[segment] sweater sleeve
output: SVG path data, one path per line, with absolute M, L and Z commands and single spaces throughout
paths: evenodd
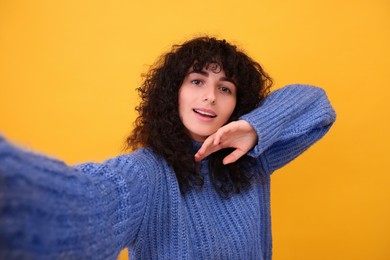
M 91 163 L 70 167 L 60 161 L 27 151 L 10 144 L 0 136 L 0 259 L 116 259 L 119 251 L 134 241 L 141 223 L 146 206 L 148 190 L 148 180 L 144 170 L 133 156 L 125 155 L 109 160 L 101 164 Z
M 317 87 L 305 85 L 289 85 L 270 94 L 258 108 L 240 118 L 249 122 L 255 129 L 258 135 L 258 142 L 248 155 L 259 159 L 266 171 L 269 174 L 288 163 L 299 155 L 326 134 L 335 121 L 336 115 L 323 89 Z

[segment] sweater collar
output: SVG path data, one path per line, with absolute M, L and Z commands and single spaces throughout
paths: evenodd
M 194 154 L 200 149 L 203 144 L 203 142 L 199 142 L 199 141 L 192 140 L 193 150 L 194 148 Z
M 193 150 L 193 154 L 194 156 L 199 149 L 200 149 L 203 144 L 203 142 L 196 141 L 192 140 Z M 204 158 L 203 158 L 200 163 L 203 164 L 207 164 L 209 160 L 209 156 L 208 156 Z

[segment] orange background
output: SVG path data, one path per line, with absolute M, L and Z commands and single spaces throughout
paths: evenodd
M 390 175 L 386 163 L 390 146 L 389 132 L 390 3 L 384 0 L 324 1 L 299 0 L 283 1 L 260 0 L 244 1 L 186 1 L 178 0 L 156 1 L 92 0 L 78 1 L 74 0 L 42 1 L 0 0 L 0 132 L 13 141 L 24 146 L 64 160 L 71 164 L 86 161 L 100 161 L 120 153 L 124 139 L 131 130 L 137 98 L 134 90 L 141 82 L 140 74 L 173 44 L 198 35 L 211 34 L 238 44 L 263 65 L 275 80 L 275 89 L 290 83 L 308 83 L 322 86 L 327 92 L 338 114 L 337 122 L 326 137 L 299 158 L 273 175 L 272 190 L 272 210 L 275 260 L 294 259 L 390 259 L 390 187 Z M 123 252 L 119 258 L 127 259 Z

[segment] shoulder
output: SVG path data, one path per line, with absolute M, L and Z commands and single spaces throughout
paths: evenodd
M 156 174 L 156 173 L 165 163 L 164 158 L 156 153 L 150 148 L 142 148 L 135 151 L 108 159 L 101 163 L 88 162 L 73 166 L 77 169 L 89 175 L 94 175 L 92 176 L 101 175 L 118 175 L 122 176 L 126 178 L 132 178 L 137 177 L 145 180 Z
M 322 89 L 321 87 L 309 84 L 296 83 L 294 84 L 289 84 L 282 87 L 279 89 L 285 89 L 294 90 L 299 91 L 297 90 L 314 91 L 323 91 L 323 87 Z
M 312 85 L 306 84 L 290 84 L 283 87 L 277 89 L 273 91 L 270 95 L 272 96 L 285 95 L 290 95 L 288 96 L 294 95 L 303 96 L 322 95 L 326 95 L 324 89 L 320 87 Z
M 128 174 L 134 174 L 141 175 L 153 182 L 154 179 L 160 175 L 160 173 L 167 169 L 168 165 L 166 161 L 163 156 L 157 153 L 150 148 L 140 148 L 130 153 L 122 155 L 112 159 L 106 161 L 106 163 L 118 169 L 127 175 Z
M 166 164 L 165 161 L 164 157 L 154 151 L 150 148 L 140 148 L 133 152 L 117 157 L 120 160 L 130 161 L 137 164 L 141 165 L 144 170 L 147 170 L 151 168 L 160 167 Z

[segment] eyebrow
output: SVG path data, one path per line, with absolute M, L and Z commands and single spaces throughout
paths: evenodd
M 192 70 L 186 75 L 192 74 L 190 73 L 195 73 L 200 74 L 204 76 L 209 77 L 209 73 L 208 72 L 203 70 L 201 71 L 196 71 Z M 233 79 L 226 77 L 222 77 L 218 80 L 221 81 L 226 81 L 231 83 L 235 85 L 236 87 L 236 84 Z

